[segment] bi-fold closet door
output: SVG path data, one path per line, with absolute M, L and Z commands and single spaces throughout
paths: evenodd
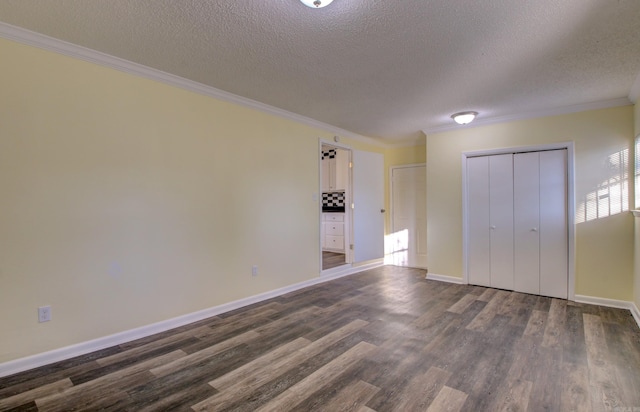
M 535 152 L 502 154 L 467 158 L 467 270 L 469 283 L 522 292 L 562 298 L 568 298 L 568 237 L 567 214 L 567 151 L 563 149 Z

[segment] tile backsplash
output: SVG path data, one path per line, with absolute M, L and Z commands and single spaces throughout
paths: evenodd
M 324 192 L 322 196 L 323 207 L 345 207 L 345 196 L 344 192 Z
M 322 153 L 321 159 L 331 159 L 335 158 L 337 153 L 336 149 L 331 149 L 327 150 L 323 150 Z

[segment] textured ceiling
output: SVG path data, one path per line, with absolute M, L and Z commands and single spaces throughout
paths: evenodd
M 357 133 L 395 143 L 418 136 L 421 130 L 441 129 L 451 125 L 450 113 L 465 110 L 479 111 L 479 121 L 512 117 L 628 97 L 640 72 L 640 0 L 336 0 L 326 8 L 314 10 L 293 0 L 0 0 L 0 21 L 173 74 Z

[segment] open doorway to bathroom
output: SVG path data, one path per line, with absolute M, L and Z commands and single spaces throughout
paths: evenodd
M 322 142 L 320 151 L 321 161 L 321 191 L 322 209 L 320 226 L 322 258 L 322 271 L 352 263 L 352 238 L 351 197 L 352 190 L 351 185 L 351 150 L 347 148 Z

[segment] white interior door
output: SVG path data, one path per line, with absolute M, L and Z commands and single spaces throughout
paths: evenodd
M 514 243 L 515 269 L 514 276 L 515 284 L 514 290 L 525 293 L 540 294 L 540 250 L 539 221 L 540 213 L 539 152 L 514 154 Z
M 540 294 L 564 299 L 568 298 L 568 249 L 567 216 L 567 150 L 554 150 L 550 151 L 540 152 L 540 225 L 539 229 L 540 237 Z
M 353 214 L 354 240 L 354 263 L 383 258 L 384 254 L 384 160 L 382 154 L 353 150 L 352 154 L 353 164 L 353 201 L 354 205 Z
M 490 274 L 491 269 L 490 260 L 490 217 L 489 186 L 489 156 L 468 158 L 466 163 L 467 197 L 467 270 L 469 283 L 484 286 L 490 286 L 491 279 Z
M 426 165 L 416 165 L 415 166 L 399 167 L 393 168 L 391 174 L 391 191 L 392 199 L 391 234 L 387 243 L 385 260 L 394 265 L 423 268 L 427 268 L 426 253 Z
M 569 213 L 569 188 L 568 151 L 564 149 L 487 155 L 466 158 L 466 248 L 467 278 L 469 283 L 565 299 L 569 297 L 570 262 Z
M 490 285 L 497 288 L 513 290 L 514 286 L 514 231 L 513 176 L 513 154 L 508 154 L 489 156 L 489 182 L 490 216 Z

